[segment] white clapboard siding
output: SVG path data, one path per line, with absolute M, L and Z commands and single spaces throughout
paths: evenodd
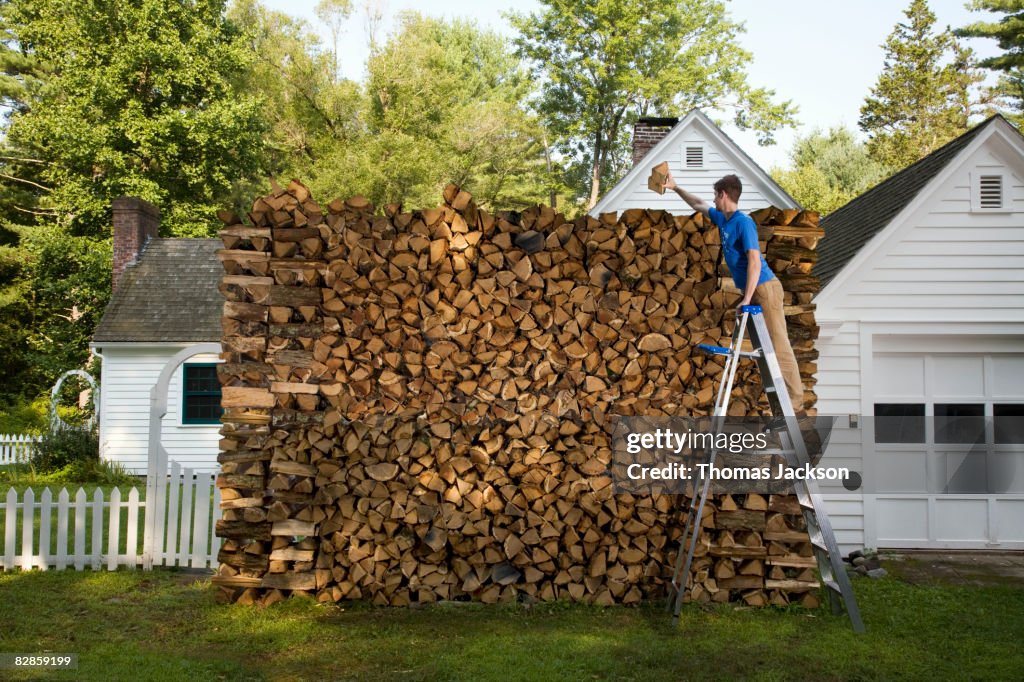
M 3 533 L 2 569 L 38 569 L 115 570 L 121 566 L 134 568 L 146 565 L 146 557 L 140 549 L 139 530 L 143 528 L 147 502 L 140 499 L 139 489 L 134 487 L 126 494 L 116 487 L 107 495 L 98 487 L 90 498 L 81 487 L 71 495 L 67 489 L 61 489 L 54 504 L 52 491 L 46 487 L 38 496 L 29 488 L 21 495 L 13 488 L 8 489 L 2 505 Z M 214 534 L 215 521 L 220 515 L 220 495 L 212 473 L 194 471 L 174 463 L 169 474 L 158 488 L 157 500 L 166 504 L 168 500 L 175 500 L 164 516 L 165 523 L 159 534 L 168 541 L 154 543 L 153 565 L 211 568 L 216 567 L 220 541 Z M 188 490 L 187 495 L 179 495 L 179 490 Z
M 832 416 L 856 414 L 861 413 L 861 378 L 859 324 L 854 323 L 844 323 L 838 334 L 830 338 L 819 338 L 816 344 L 819 354 L 817 364 L 816 383 L 814 389 L 817 396 L 817 409 L 819 414 Z
M 740 203 L 741 210 L 748 212 L 769 206 L 773 203 L 766 197 L 759 182 L 727 156 L 721 146 L 713 140 L 695 130 L 691 129 L 683 132 L 682 140 L 667 149 L 663 154 L 649 155 L 639 162 L 646 171 L 666 160 L 673 177 L 679 186 L 712 204 L 714 198 L 713 187 L 715 182 L 725 175 L 734 173 L 739 176 L 743 187 Z M 621 211 L 633 208 L 665 210 L 677 215 L 689 215 L 694 211 L 681 200 L 675 192 L 668 191 L 660 195 L 647 188 L 646 173 L 640 182 L 634 182 L 610 210 Z M 704 165 L 700 168 L 686 168 L 685 149 L 689 146 L 701 146 L 704 151 Z
M 1006 159 L 997 139 L 990 139 L 983 145 L 951 162 L 951 173 L 921 190 L 920 203 L 908 216 L 902 216 L 863 247 L 870 258 L 855 269 L 840 273 L 817 298 L 819 319 L 835 320 L 903 323 L 1024 322 L 1024 270 L 1021 266 L 1024 251 L 1024 158 Z M 971 210 L 972 174 L 997 171 L 1006 177 L 1006 210 L 1001 212 L 980 212 Z
M 103 460 L 116 462 L 124 466 L 128 472 L 139 475 L 147 474 L 150 392 L 169 359 L 181 349 L 180 345 L 162 347 L 140 346 L 109 346 L 105 348 L 102 375 L 100 441 Z M 220 424 L 196 425 L 182 424 L 183 373 L 180 366 L 171 377 L 168 392 L 168 411 L 163 419 L 161 440 L 171 459 L 197 471 L 213 471 L 217 465 Z M 189 359 L 186 363 L 207 363 L 220 361 L 215 355 L 200 355 Z
M 39 436 L 20 434 L 0 434 L 0 465 L 8 465 L 27 461 L 30 457 L 36 444 L 39 440 Z

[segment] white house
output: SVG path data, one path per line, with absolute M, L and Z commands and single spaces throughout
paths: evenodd
M 862 494 L 829 501 L 838 540 L 846 547 L 1024 549 L 1024 237 L 1024 138 L 1006 121 L 997 115 L 825 217 L 816 271 L 824 286 L 815 300 L 820 327 L 817 394 L 820 415 L 863 415 L 860 432 L 829 447 L 828 457 L 858 456 L 856 440 L 864 441 L 865 483 Z
M 113 295 L 90 345 L 102 361 L 100 392 L 100 450 L 102 459 L 122 464 L 130 473 L 146 474 L 151 390 L 168 361 L 181 349 L 203 342 L 220 342 L 223 299 L 217 288 L 224 271 L 215 254 L 222 244 L 219 239 L 158 239 L 158 209 L 140 199 L 127 198 L 114 201 L 114 240 Z M 191 357 L 172 374 L 168 394 L 168 411 L 162 422 L 161 440 L 170 460 L 202 471 L 216 468 L 220 423 L 220 387 L 216 373 L 217 355 L 208 354 Z
M 798 204 L 730 138 L 701 111 L 696 109 L 683 118 L 640 118 L 634 127 L 633 150 L 633 168 L 625 177 L 606 193 L 589 213 L 595 217 L 606 212 L 620 212 L 631 208 L 658 209 L 681 215 L 690 215 L 693 211 L 674 191 L 660 195 L 648 189 L 647 181 L 651 168 L 667 160 L 672 176 L 680 186 L 709 201 L 713 198 L 712 185 L 723 176 L 732 173 L 738 175 L 743 185 L 740 205 L 745 212 L 773 205 L 780 208 L 799 208 Z

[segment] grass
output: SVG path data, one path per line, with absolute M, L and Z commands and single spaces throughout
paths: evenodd
M 824 611 L 685 607 L 678 629 L 657 603 L 637 608 L 601 608 L 564 604 L 486 606 L 450 603 L 415 609 L 373 608 L 361 603 L 324 607 L 302 597 L 266 608 L 218 604 L 210 584 L 180 571 L 156 571 L 9 573 L 0 575 L 0 596 L 5 624 L 0 633 L 0 652 L 80 654 L 78 670 L 55 673 L 3 671 L 16 679 L 132 680 L 306 680 L 335 679 L 384 680 L 723 680 L 1018 679 L 1024 663 L 1020 637 L 1024 629 L 1024 590 L 1019 587 L 961 587 L 907 584 L 892 578 L 854 582 L 868 633 L 854 635 L 847 620 Z

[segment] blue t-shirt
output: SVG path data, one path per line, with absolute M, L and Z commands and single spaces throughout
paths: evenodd
M 756 224 L 750 216 L 739 211 L 734 212 L 728 220 L 718 209 L 711 207 L 708 212 L 711 220 L 719 229 L 724 258 L 735 284 L 743 292 L 747 284 L 748 268 L 747 250 L 756 249 L 760 253 L 761 269 L 758 285 L 774 279 L 774 275 L 760 252 Z

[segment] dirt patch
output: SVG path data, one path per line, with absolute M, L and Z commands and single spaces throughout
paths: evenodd
M 911 584 L 941 584 L 971 586 L 1013 586 L 1024 588 L 1024 553 L 988 552 L 965 551 L 961 552 L 910 551 L 898 553 L 886 553 L 881 556 L 885 568 L 898 579 Z

